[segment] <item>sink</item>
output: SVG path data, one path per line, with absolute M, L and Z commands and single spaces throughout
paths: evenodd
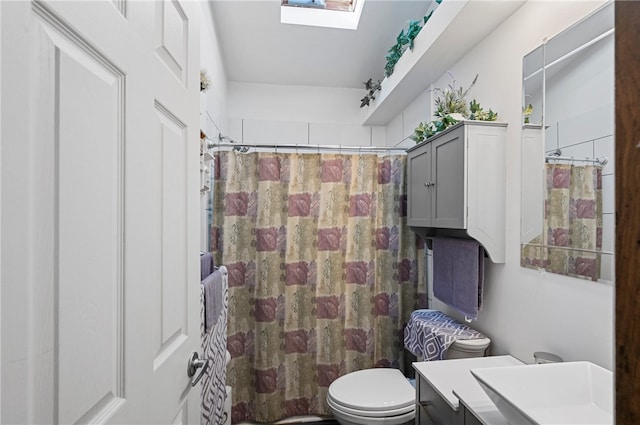
M 510 424 L 614 424 L 614 392 L 612 372 L 590 362 L 582 362 L 571 362 L 472 369 L 470 371 L 486 393 Z

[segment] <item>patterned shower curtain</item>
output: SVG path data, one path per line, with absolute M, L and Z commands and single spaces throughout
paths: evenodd
M 541 242 L 542 247 L 530 246 L 523 247 L 523 264 L 542 267 L 551 272 L 597 281 L 600 275 L 601 254 L 594 252 L 602 249 L 602 166 L 578 166 L 570 164 L 559 164 L 551 163 L 546 165 L 546 182 L 544 227 L 546 231 L 543 235 L 532 242 L 534 245 Z
M 591 251 L 602 250 L 602 166 L 578 166 L 570 164 L 547 164 L 547 198 L 546 203 L 547 245 L 551 247 L 548 251 L 548 271 L 585 278 L 597 281 L 600 275 L 601 255 Z M 580 250 L 554 249 L 555 246 L 576 248 Z
M 217 263 L 227 265 L 229 277 L 228 349 L 232 356 L 226 380 L 233 388 L 232 423 L 246 420 L 270 422 L 286 417 L 311 414 L 330 414 L 325 399 L 329 384 L 343 374 L 367 367 L 403 367 L 403 329 L 412 310 L 426 306 L 423 245 L 406 224 L 405 156 L 263 153 L 220 152 L 216 156 L 213 225 L 211 235 L 211 247 Z

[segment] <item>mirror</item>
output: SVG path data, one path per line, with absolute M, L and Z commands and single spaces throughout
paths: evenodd
M 521 266 L 601 282 L 614 282 L 615 203 L 614 150 L 614 3 L 609 2 L 591 14 L 541 45 L 523 58 L 523 116 L 521 162 L 522 178 L 521 199 Z

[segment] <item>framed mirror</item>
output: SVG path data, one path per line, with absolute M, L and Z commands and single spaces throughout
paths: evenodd
M 523 107 L 521 168 L 522 172 L 521 203 L 521 266 L 601 282 L 614 282 L 615 201 L 614 152 L 614 2 L 609 2 L 556 36 L 547 40 L 523 58 Z

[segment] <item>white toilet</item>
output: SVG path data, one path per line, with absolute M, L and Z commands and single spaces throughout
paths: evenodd
M 413 424 L 415 417 L 415 389 L 399 370 L 387 368 L 372 368 L 349 373 L 335 380 L 329 387 L 327 397 L 327 403 L 334 416 L 341 425 L 390 425 Z M 456 340 L 447 351 L 447 359 L 479 357 L 484 356 L 490 343 L 489 337 L 480 339 Z
M 489 338 L 480 338 L 476 339 L 469 339 L 463 340 L 461 339 L 454 341 L 447 351 L 445 359 L 453 359 L 466 358 L 481 357 L 485 356 L 488 348 L 491 342 Z
M 327 403 L 335 417 L 341 425 L 398 425 L 408 423 L 413 423 L 415 416 L 415 389 L 398 369 L 386 368 L 374 368 L 352 372 L 342 376 L 333 382 L 329 387 L 327 397 Z

